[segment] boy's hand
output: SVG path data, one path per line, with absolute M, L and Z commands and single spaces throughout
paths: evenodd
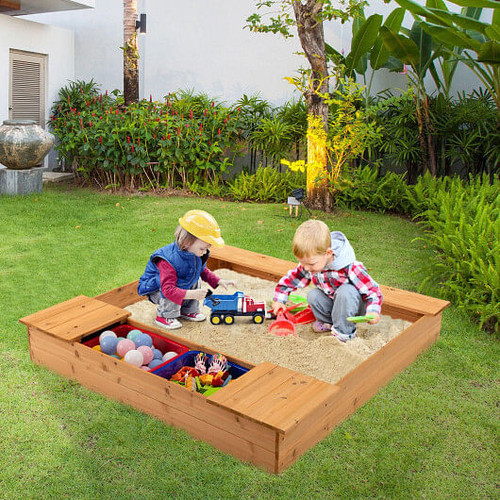
M 228 280 L 220 279 L 218 283 L 218 286 L 222 286 L 224 289 L 228 289 L 229 286 L 232 286 L 236 288 L 236 282 L 232 280 Z
M 281 310 L 285 311 L 286 309 L 286 305 L 280 302 L 274 301 L 272 303 L 272 307 L 274 314 L 276 314 Z
M 379 314 L 375 313 L 370 313 L 373 317 L 374 318 L 369 321 L 368 320 L 368 324 L 375 324 L 379 322 L 380 318 Z

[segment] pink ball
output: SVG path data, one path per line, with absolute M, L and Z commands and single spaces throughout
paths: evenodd
M 143 364 L 147 365 L 152 360 L 154 355 L 152 349 L 149 347 L 144 345 L 138 347 L 137 350 L 143 354 L 143 358 L 144 358 Z
M 144 359 L 142 353 L 136 350 L 131 350 L 126 353 L 124 357 L 124 361 L 137 367 L 141 367 L 143 365 L 143 361 Z
M 132 340 L 128 339 L 122 339 L 117 345 L 116 351 L 117 353 L 120 357 L 125 357 L 126 353 L 132 350 L 135 350 L 135 344 Z

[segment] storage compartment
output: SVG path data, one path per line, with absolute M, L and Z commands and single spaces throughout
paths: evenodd
M 174 360 L 188 351 L 188 347 L 179 343 L 159 335 L 146 329 L 133 326 L 126 324 L 122 324 L 108 328 L 107 328 L 96 333 L 86 339 L 83 339 L 82 344 L 92 348 L 99 344 L 99 337 L 102 332 L 106 330 L 110 330 L 114 332 L 116 336 L 126 338 L 128 334 L 131 330 L 138 330 L 150 336 L 153 341 L 153 347 L 160 350 L 163 355 L 168 352 L 175 352 L 176 356 L 164 362 L 153 369 L 157 369 Z
M 210 383 L 204 384 L 203 373 L 201 377 L 194 377 L 193 386 L 192 388 L 203 395 L 208 396 L 216 392 L 220 389 L 239 377 L 249 370 L 237 364 L 227 360 L 227 366 L 226 371 L 228 375 L 224 375 L 224 379 L 219 381 L 217 386 Z M 154 374 L 166 379 L 171 380 L 173 376 L 186 367 L 191 368 L 195 368 L 196 358 L 202 351 L 192 350 L 186 352 L 174 359 L 165 363 L 150 372 Z M 207 362 L 205 365 L 208 371 L 210 364 L 211 355 L 207 355 Z M 173 381 L 185 386 L 185 382 L 173 380 Z M 189 375 L 189 370 L 184 371 Z

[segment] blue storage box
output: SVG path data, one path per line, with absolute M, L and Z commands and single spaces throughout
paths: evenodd
M 164 378 L 169 379 L 183 367 L 185 366 L 194 367 L 196 356 L 202 351 L 192 351 L 190 350 L 181 355 L 176 358 L 161 365 L 152 370 L 150 372 Z M 237 378 L 247 372 L 248 372 L 248 369 L 232 362 L 228 361 L 228 369 L 229 373 L 233 379 Z

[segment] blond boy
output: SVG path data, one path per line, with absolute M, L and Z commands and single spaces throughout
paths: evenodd
M 312 328 L 319 333 L 330 332 L 342 342 L 353 339 L 356 335 L 356 324 L 347 320 L 349 316 L 370 315 L 374 318 L 368 322 L 374 324 L 379 321 L 383 296 L 377 283 L 371 278 L 363 264 L 355 259 L 354 250 L 345 235 L 338 231 L 331 232 L 324 222 L 316 220 L 308 220 L 297 228 L 293 241 L 293 252 L 300 264 L 280 280 L 275 289 L 273 301 L 273 309 L 275 313 L 285 308 L 289 294 L 298 288 L 307 287 L 311 282 L 316 286 L 307 295 L 308 302 L 316 318 Z

